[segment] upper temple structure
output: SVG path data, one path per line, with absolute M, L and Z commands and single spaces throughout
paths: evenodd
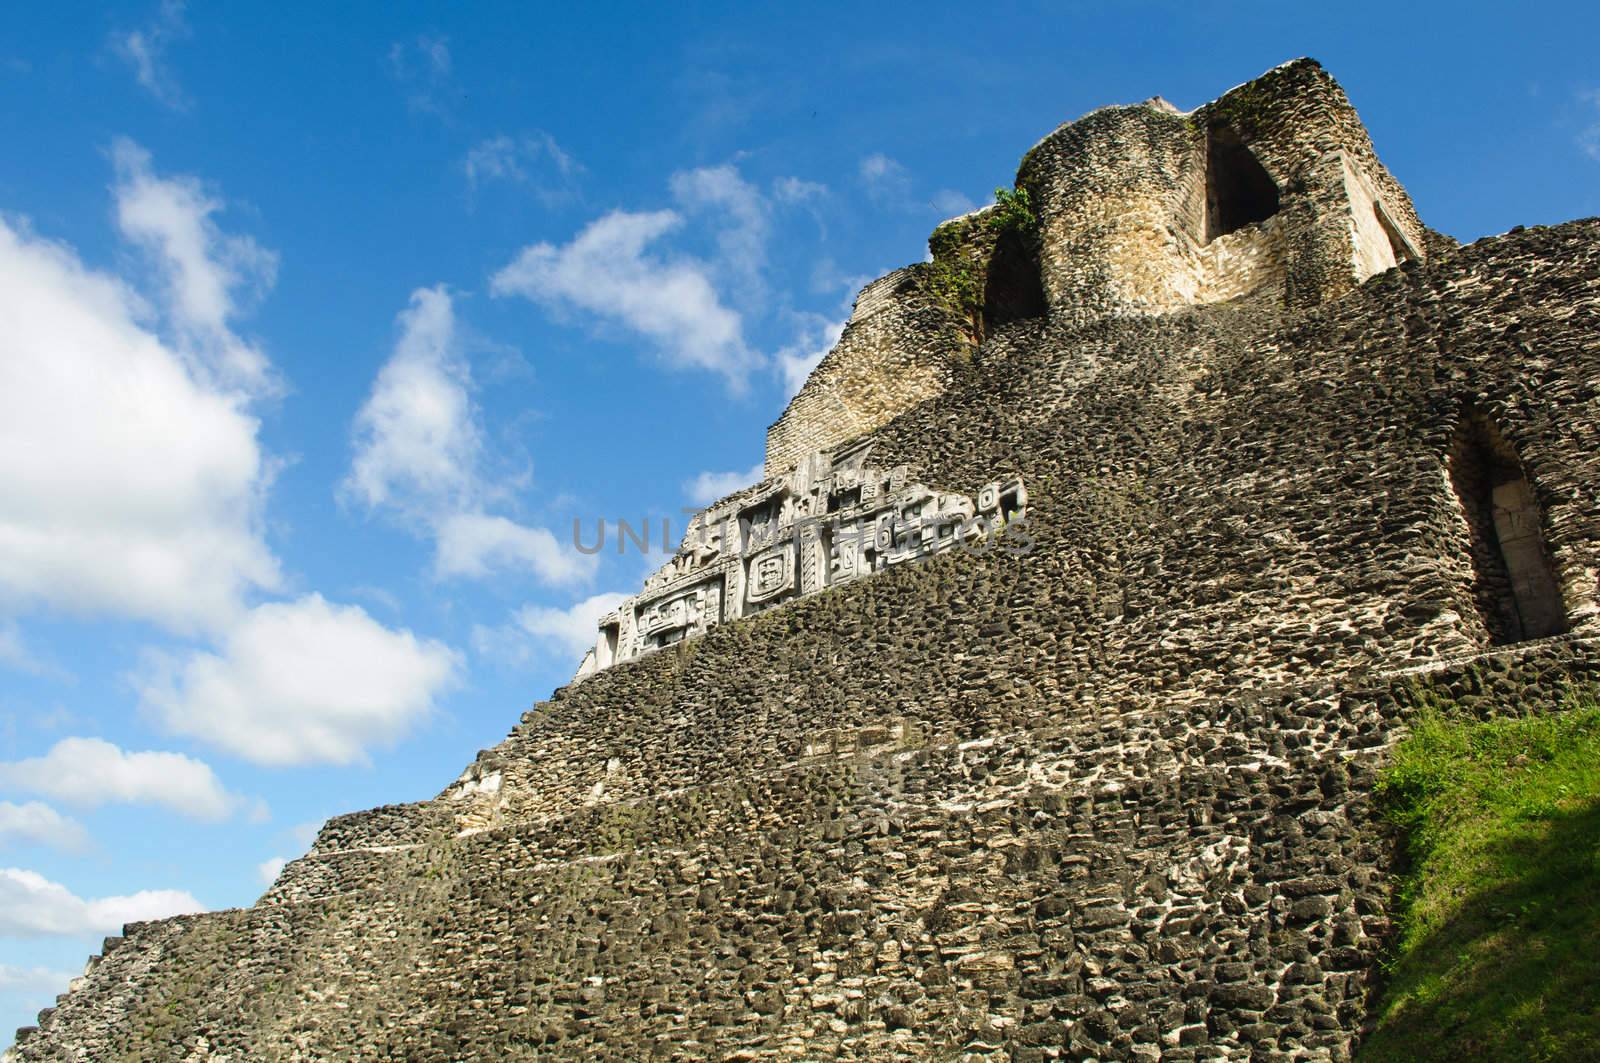
M 767 433 L 764 478 L 695 516 L 674 558 L 601 622 L 578 678 L 532 709 L 433 798 L 335 817 L 252 907 L 128 925 L 12 1050 L 15 1061 L 672 1059 L 1349 1060 L 1359 1045 L 1394 922 L 1395 842 L 1373 805 L 1374 782 L 1415 706 L 1447 699 L 1467 713 L 1530 712 L 1600 682 L 1600 222 L 1517 230 L 1465 246 L 1429 229 L 1376 152 L 1345 93 L 1316 62 L 1301 58 L 1185 113 L 1160 99 L 1091 112 L 1035 144 L 996 204 L 935 228 L 930 258 L 866 285 L 839 340 Z
M 1189 307 L 1247 299 L 1300 310 L 1341 296 L 1377 273 L 1428 256 L 1429 238 L 1406 193 L 1380 162 L 1354 109 L 1339 86 L 1313 62 L 1287 64 L 1188 114 L 1157 97 L 1140 105 L 1105 108 L 1055 130 L 1026 154 L 1015 180 L 1037 211 L 1037 232 L 1022 233 L 996 225 L 997 206 L 943 224 L 929 240 L 934 262 L 894 272 L 862 290 L 844 334 L 767 434 L 766 476 L 782 475 L 812 453 L 860 436 L 948 388 L 954 374 L 997 326 L 1028 317 L 1081 324 L 1105 316 L 1168 314 Z
M 906 469 L 873 471 L 861 465 L 865 434 L 946 389 L 994 328 L 1027 317 L 1083 322 L 1106 316 L 1165 314 L 1190 306 L 1247 298 L 1292 310 L 1336 298 L 1377 273 L 1426 256 L 1427 235 L 1406 193 L 1379 161 L 1363 126 L 1342 90 L 1315 63 L 1290 63 L 1188 114 L 1157 97 L 1137 106 L 1105 108 L 1053 132 L 1026 154 L 1015 182 L 1038 215 L 1028 231 L 1004 225 L 1000 207 L 990 207 L 940 225 L 929 242 L 934 262 L 900 269 L 863 289 L 841 338 L 768 432 L 764 483 L 709 508 L 693 520 L 677 555 L 614 613 L 602 619 L 595 648 L 579 668 L 580 677 L 742 615 L 954 544 L 956 525 L 976 515 L 972 504 L 905 481 Z M 1021 511 L 1022 484 L 1011 483 L 1014 510 L 1002 515 L 998 482 L 981 491 L 977 509 L 991 523 Z M 874 534 L 901 538 L 901 550 L 874 550 Z

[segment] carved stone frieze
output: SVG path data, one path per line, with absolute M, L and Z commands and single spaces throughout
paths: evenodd
M 979 539 L 1023 515 L 1027 496 L 1020 479 L 997 480 L 980 488 L 975 499 L 912 482 L 907 466 L 880 468 L 866 464 L 867 448 L 858 446 L 832 453 L 818 451 L 791 471 L 722 500 L 693 517 L 676 554 L 646 580 L 641 591 L 600 620 L 596 643 L 579 668 L 578 679 L 622 661 L 704 633 L 715 625 Z

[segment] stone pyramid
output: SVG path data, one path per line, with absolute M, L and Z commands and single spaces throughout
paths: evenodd
M 1547 702 L 1568 684 L 1599 679 L 1600 222 L 1515 231 L 1463 247 L 1428 229 L 1382 163 L 1343 91 L 1316 62 L 1298 59 L 1185 114 L 1160 100 L 1098 110 L 1049 134 L 1023 157 L 1013 197 L 936 229 L 927 261 L 864 288 L 845 333 L 767 435 L 766 479 L 696 517 L 678 555 L 602 625 L 577 680 L 534 709 L 434 799 L 337 817 L 253 907 L 130 925 L 13 1050 L 15 1060 L 1041 1059 L 1346 1059 L 1359 1038 L 1383 945 L 1393 845 L 1370 810 L 1371 784 L 1409 704 L 1434 692 L 1503 712 Z

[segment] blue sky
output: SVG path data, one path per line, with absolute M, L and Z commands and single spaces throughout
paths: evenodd
M 0 533 L 0 1029 L 28 1022 L 123 919 L 251 903 L 279 861 L 300 854 L 326 815 L 431 796 L 571 673 L 593 616 L 663 559 L 572 550 L 572 521 L 662 519 L 754 478 L 766 427 L 838 330 L 861 283 L 922 256 L 930 228 L 1008 185 L 1023 151 L 1056 125 L 1098 106 L 1161 95 L 1188 109 L 1290 57 L 1314 54 L 1342 81 L 1427 223 L 1461 239 L 1600 213 L 1600 17 L 1591 5 L 1347 5 L 1302 12 L 1284 4 L 674 5 L 659 10 L 513 4 L 283 4 L 11 5 L 0 34 Z

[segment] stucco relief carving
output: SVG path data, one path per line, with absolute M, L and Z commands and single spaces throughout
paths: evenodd
M 880 468 L 866 464 L 867 447 L 856 447 L 833 454 L 821 451 L 789 472 L 717 503 L 693 517 L 677 553 L 646 580 L 641 592 L 601 619 L 595 648 L 583 660 L 577 679 L 616 663 L 704 633 L 712 627 L 902 563 L 928 557 L 987 534 L 1023 514 L 1027 495 L 1020 480 L 995 481 L 980 488 L 975 499 L 912 482 L 907 466 Z

